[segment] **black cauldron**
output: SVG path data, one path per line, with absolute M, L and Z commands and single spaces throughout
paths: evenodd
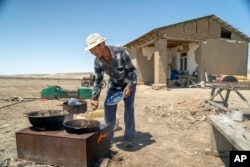
M 76 105 L 69 105 L 67 100 L 65 103 L 64 101 L 63 106 L 63 110 L 67 110 L 70 114 L 74 114 L 85 113 L 87 110 L 87 102 L 83 100 L 78 101 L 82 104 Z
M 24 116 L 27 116 L 29 120 L 29 121 L 34 127 L 34 128 L 42 130 L 57 130 L 63 127 L 63 122 L 65 118 L 65 116 L 69 114 L 69 112 L 64 110 L 41 110 L 39 111 L 35 111 L 24 113 Z

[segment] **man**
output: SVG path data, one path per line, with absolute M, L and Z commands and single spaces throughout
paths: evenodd
M 117 104 L 113 105 L 107 105 L 107 99 L 119 91 L 123 91 L 124 95 L 124 114 L 125 130 L 123 140 L 125 142 L 124 149 L 132 149 L 133 145 L 133 141 L 135 130 L 134 107 L 134 101 L 136 89 L 137 77 L 136 73 L 136 69 L 132 63 L 129 54 L 124 47 L 118 46 L 107 46 L 104 42 L 108 39 L 103 37 L 97 33 L 95 33 L 88 36 L 86 40 L 86 46 L 85 50 L 89 50 L 95 57 L 94 64 L 94 68 L 96 79 L 94 85 L 92 94 L 91 103 L 93 109 L 97 109 L 99 105 L 98 99 L 100 95 L 101 91 L 102 81 L 104 77 L 104 73 L 109 76 L 108 86 L 105 101 L 104 103 L 105 121 L 112 129 L 111 136 L 111 140 L 114 135 L 113 127 L 114 128 L 116 120 Z

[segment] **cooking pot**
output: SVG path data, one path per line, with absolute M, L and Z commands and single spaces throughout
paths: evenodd
M 80 100 L 78 101 L 82 104 L 70 105 L 69 106 L 68 101 L 64 102 L 63 105 L 63 110 L 67 110 L 70 114 L 74 114 L 85 113 L 87 110 L 87 102 L 83 100 Z
M 63 124 L 67 132 L 70 133 L 81 134 L 85 133 L 98 132 L 100 129 L 101 124 L 100 122 L 96 120 L 80 119 L 76 119 L 71 121 L 65 122 Z
M 35 111 L 24 113 L 24 116 L 27 116 L 29 120 L 30 123 L 36 128 L 42 130 L 55 130 L 59 129 L 63 127 L 63 122 L 65 118 L 65 116 L 69 114 L 69 112 L 64 110 L 42 110 L 38 111 Z

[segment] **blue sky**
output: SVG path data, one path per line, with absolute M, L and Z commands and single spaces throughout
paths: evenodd
M 250 3 L 246 0 L 176 0 L 174 1 L 164 0 L 84 0 L 0 0 L 0 75 L 25 74 L 43 74 L 73 72 L 88 72 L 93 71 L 93 63 L 94 57 L 88 52 L 84 51 L 86 38 L 89 34 L 97 32 L 108 38 L 106 43 L 112 45 L 123 45 L 148 32 L 156 28 L 214 14 L 248 36 L 250 36 Z M 250 66 L 248 61 L 248 67 Z

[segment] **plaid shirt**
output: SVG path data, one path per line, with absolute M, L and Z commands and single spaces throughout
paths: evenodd
M 133 65 L 129 56 L 129 54 L 125 49 L 124 47 L 118 46 L 107 46 L 109 49 L 111 53 L 111 57 L 110 62 L 106 62 L 103 58 L 104 57 L 97 58 L 96 56 L 94 63 L 94 67 L 96 78 L 93 89 L 92 95 L 92 99 L 98 99 L 100 95 L 101 91 L 101 87 L 104 76 L 104 73 L 108 75 L 109 76 L 109 80 L 108 87 L 117 90 L 122 90 L 127 86 L 131 88 L 136 85 L 137 81 L 136 69 L 134 65 Z

